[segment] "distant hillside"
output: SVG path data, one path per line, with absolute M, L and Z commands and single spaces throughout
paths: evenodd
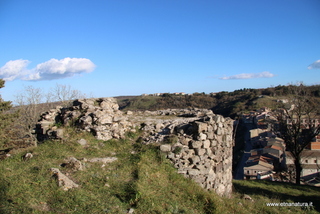
M 296 87 L 294 86 L 283 86 L 279 85 L 279 86 L 262 89 L 251 89 L 247 88 L 236 90 L 232 92 L 228 92 L 224 91 L 212 94 L 199 93 L 195 93 L 191 95 L 177 95 L 166 93 L 160 96 L 141 96 L 121 97 L 117 97 L 120 109 L 125 110 L 156 110 L 172 108 L 200 108 L 211 109 L 215 113 L 234 118 L 240 113 L 248 112 L 263 107 L 267 107 L 274 109 L 278 107 L 279 103 L 278 101 L 285 99 L 290 93 L 290 87 Z M 312 86 L 306 86 L 306 90 L 310 92 L 314 96 L 320 100 L 320 85 L 314 85 Z

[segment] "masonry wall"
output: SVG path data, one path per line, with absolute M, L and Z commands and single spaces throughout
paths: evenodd
M 177 137 L 177 142 L 173 144 L 163 144 L 159 147 L 162 151 L 167 153 L 167 157 L 173 162 L 174 166 L 178 169 L 178 173 L 182 174 L 186 177 L 192 179 L 204 188 L 210 190 L 214 190 L 218 195 L 230 197 L 232 192 L 232 151 L 233 141 L 232 137 L 233 127 L 233 120 L 228 118 L 226 119 L 219 115 L 212 115 L 210 116 L 206 116 L 198 120 L 181 125 L 176 126 L 175 133 Z
M 150 121 L 142 124 L 141 128 L 146 134 L 144 143 L 160 144 L 160 150 L 166 154 L 167 158 L 171 160 L 174 166 L 178 169 L 178 173 L 182 174 L 186 177 L 192 179 L 204 188 L 210 190 L 214 190 L 218 195 L 230 197 L 232 190 L 232 172 L 233 120 L 214 114 L 211 110 L 201 109 L 169 109 L 169 110 L 150 112 L 145 112 L 143 118 Z M 100 98 L 98 99 L 90 99 L 76 100 L 71 107 L 67 108 L 58 107 L 43 114 L 37 126 L 36 131 L 37 136 L 40 141 L 48 139 L 64 139 L 64 134 L 63 127 L 72 124 L 82 130 L 91 132 L 99 139 L 104 140 L 108 140 L 112 138 L 121 138 L 125 136 L 125 132 L 135 130 L 134 127 L 138 124 L 132 121 L 137 119 L 140 114 L 136 115 L 130 111 L 130 118 L 118 110 L 119 106 L 114 98 Z M 177 117 L 164 121 L 156 120 L 151 123 L 149 118 L 159 114 L 162 115 L 176 115 Z M 60 127 L 56 124 L 61 124 L 64 126 Z

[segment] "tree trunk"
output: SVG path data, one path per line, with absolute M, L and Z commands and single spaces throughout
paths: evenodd
M 300 186 L 300 182 L 302 167 L 300 162 L 300 158 L 296 158 L 294 161 L 296 173 L 296 184 L 299 184 Z

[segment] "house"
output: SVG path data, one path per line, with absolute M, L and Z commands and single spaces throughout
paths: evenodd
M 320 142 L 311 142 L 309 146 L 309 149 L 312 150 L 320 150 Z M 318 136 L 317 137 L 318 139 Z
M 273 165 L 268 163 L 263 160 L 262 160 L 259 158 L 258 160 L 252 161 L 247 162 L 244 168 L 244 176 L 248 179 L 252 178 L 256 178 L 258 174 L 271 172 L 273 169 Z
M 252 139 L 260 136 L 260 134 L 261 134 L 267 131 L 265 130 L 261 129 L 257 128 L 259 129 L 251 129 L 250 132 L 250 139 Z
M 262 149 L 260 148 L 258 149 L 252 149 L 250 152 L 250 156 L 252 156 L 261 155 L 262 153 Z
M 313 119 L 301 118 L 301 122 L 300 120 L 299 122 L 297 118 L 293 118 L 293 119 L 288 118 L 286 121 L 286 123 L 292 125 L 292 124 L 296 124 L 297 122 L 301 123 L 302 128 L 317 127 L 319 124 L 319 120 L 315 118 L 316 119 Z
M 278 137 L 274 137 L 276 138 L 269 138 L 267 141 L 267 146 L 271 145 L 275 145 L 282 148 L 283 152 L 285 149 L 284 150 L 285 146 L 284 140 Z
M 258 139 L 264 137 L 270 137 L 268 138 L 275 136 L 271 133 L 273 132 L 271 132 L 266 129 L 261 129 L 257 128 L 259 129 L 251 129 L 250 132 L 250 139 Z
M 186 95 L 186 93 L 184 92 L 176 92 L 172 94 L 176 95 Z
M 301 172 L 301 179 L 305 180 L 306 181 L 310 180 L 314 178 L 320 178 L 320 150 L 310 150 L 306 149 L 302 151 L 301 156 L 302 171 Z M 293 170 L 294 168 L 294 160 L 290 152 L 286 150 L 286 163 L 289 170 Z
M 283 152 L 283 148 L 276 145 L 269 145 L 265 147 L 264 146 L 262 153 L 263 154 L 264 154 L 275 159 L 280 159 L 284 156 L 282 156 Z
M 269 140 L 275 138 L 274 134 L 266 129 L 262 129 L 258 128 L 259 129 L 254 129 L 250 130 L 250 137 L 251 143 L 254 148 L 262 148 L 268 145 Z
M 314 150 L 320 150 L 320 135 L 317 135 L 313 140 L 313 142 L 309 143 L 311 144 L 307 146 L 307 149 Z
M 260 161 L 260 160 L 270 164 L 273 164 L 273 159 L 269 157 L 259 154 L 258 155 L 250 156 L 247 161 L 246 163 L 254 162 L 256 161 Z

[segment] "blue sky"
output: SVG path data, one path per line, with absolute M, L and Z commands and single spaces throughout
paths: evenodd
M 14 95 L 21 92 L 25 86 L 32 86 L 47 91 L 59 84 L 68 85 L 87 94 L 91 94 L 95 97 L 103 97 L 125 95 L 139 95 L 143 93 L 170 92 L 207 92 L 231 91 L 243 88 L 263 88 L 302 81 L 306 84 L 320 84 L 320 0 L 251 0 L 232 1 L 204 0 L 69 0 L 0 0 L 0 78 L 6 79 L 6 86 L 0 90 L 3 100 L 14 100 Z

